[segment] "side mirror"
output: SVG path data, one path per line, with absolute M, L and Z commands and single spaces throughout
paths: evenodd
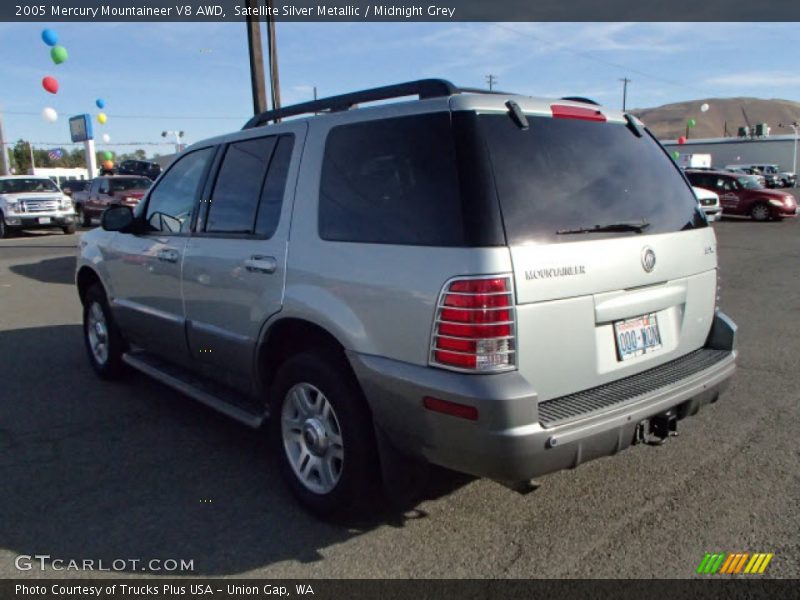
M 131 208 L 123 205 L 112 205 L 103 212 L 101 218 L 101 226 L 103 230 L 110 231 L 117 231 L 124 232 L 132 226 L 135 219 Z

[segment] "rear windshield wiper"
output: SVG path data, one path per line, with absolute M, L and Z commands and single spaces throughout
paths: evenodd
M 560 235 L 575 234 L 592 233 L 615 232 L 630 232 L 641 233 L 651 225 L 645 221 L 639 222 L 624 222 L 601 225 L 595 225 L 591 227 L 580 227 L 572 229 L 557 230 L 556 234 Z

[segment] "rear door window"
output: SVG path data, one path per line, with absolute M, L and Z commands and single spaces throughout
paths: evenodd
M 520 128 L 506 115 L 480 115 L 483 134 L 488 144 L 509 244 L 571 242 L 585 238 L 580 235 L 566 234 L 570 230 L 618 224 L 649 224 L 643 231 L 648 234 L 678 231 L 708 226 L 697 208 L 696 198 L 669 156 L 648 133 L 638 138 L 623 124 L 528 116 L 530 126 L 526 131 Z M 607 236 L 637 235 L 629 230 L 601 234 Z
M 334 127 L 328 134 L 321 177 L 319 207 L 319 235 L 324 240 L 375 243 L 440 246 L 457 246 L 465 243 L 464 225 L 454 145 L 449 112 L 436 113 L 370 121 Z

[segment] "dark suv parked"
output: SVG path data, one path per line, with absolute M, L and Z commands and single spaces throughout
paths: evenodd
M 149 178 L 155 180 L 161 172 L 161 168 L 159 164 L 151 161 L 135 160 L 126 160 L 121 162 L 117 170 L 117 174 L 122 175 L 135 175 L 144 176 Z

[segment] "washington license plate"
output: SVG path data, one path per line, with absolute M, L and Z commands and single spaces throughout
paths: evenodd
M 616 342 L 618 360 L 624 361 L 637 356 L 643 355 L 661 348 L 662 344 L 656 314 L 652 313 L 645 315 L 612 323 L 613 324 Z

